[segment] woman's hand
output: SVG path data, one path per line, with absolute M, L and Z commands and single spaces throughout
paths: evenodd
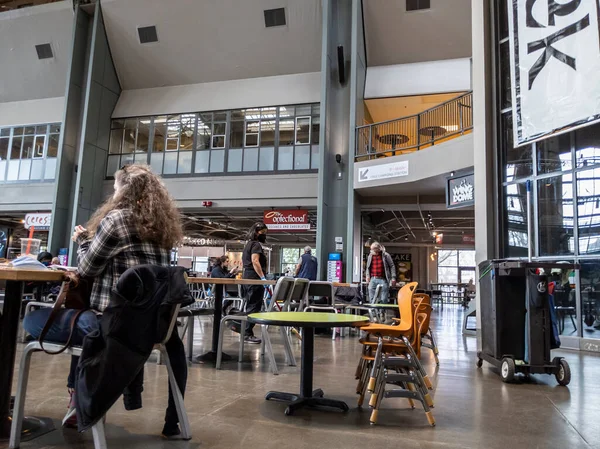
M 77 242 L 77 240 L 82 234 L 87 233 L 87 229 L 79 225 L 77 225 L 74 230 L 72 237 L 72 241 L 75 242 Z

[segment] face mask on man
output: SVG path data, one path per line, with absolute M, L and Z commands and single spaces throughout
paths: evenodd
M 258 237 L 258 241 L 261 243 L 265 243 L 267 238 L 266 234 L 259 234 Z
M 51 261 L 50 261 L 44 260 L 46 261 L 41 261 L 41 263 L 45 266 L 49 266 L 51 265 Z

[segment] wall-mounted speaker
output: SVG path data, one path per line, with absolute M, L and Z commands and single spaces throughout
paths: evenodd
M 343 45 L 342 47 L 341 45 L 337 47 L 337 51 L 338 69 L 339 81 L 341 85 L 344 85 L 346 81 L 345 68 L 344 52 Z

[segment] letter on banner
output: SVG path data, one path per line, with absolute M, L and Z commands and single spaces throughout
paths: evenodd
M 554 133 L 562 133 L 600 120 L 600 3 L 596 0 L 572 0 L 568 1 L 546 0 L 504 0 L 509 2 L 509 31 L 514 138 L 517 146 L 544 138 Z

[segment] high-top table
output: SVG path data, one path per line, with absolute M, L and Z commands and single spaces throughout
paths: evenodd
M 249 322 L 264 325 L 289 326 L 299 327 L 303 329 L 301 347 L 301 369 L 300 390 L 299 394 L 270 391 L 266 394 L 265 400 L 274 399 L 290 402 L 285 411 L 285 415 L 291 415 L 295 410 L 307 406 L 311 407 L 324 406 L 338 408 L 344 411 L 348 411 L 348 405 L 342 401 L 324 398 L 324 393 L 322 389 L 313 390 L 314 339 L 314 327 L 357 327 L 368 323 L 369 319 L 363 316 L 317 312 L 264 312 L 247 315 Z
M 25 283 L 38 281 L 43 282 L 61 282 L 64 277 L 64 272 L 49 270 L 38 270 L 0 267 L 0 280 L 7 280 L 6 286 L 3 310 L 0 316 L 0 440 L 8 439 L 10 435 L 11 418 L 10 411 L 11 392 L 14 369 L 22 297 Z M 46 426 L 44 420 L 25 417 L 23 424 L 23 436 L 22 440 L 27 441 L 53 429 Z
M 222 314 L 222 306 L 224 295 L 224 285 L 267 285 L 272 286 L 276 284 L 276 281 L 243 279 L 225 278 L 215 278 L 193 277 L 188 277 L 188 283 L 193 284 L 215 284 L 214 295 L 214 308 L 212 336 L 212 343 L 211 350 L 197 357 L 198 362 L 216 362 L 218 350 L 218 343 Z M 223 361 L 231 360 L 231 356 L 223 353 L 222 358 Z
M 267 280 L 259 280 L 224 278 L 188 277 L 187 279 L 190 284 L 215 284 L 214 295 L 215 302 L 213 320 L 212 339 L 211 350 L 197 357 L 197 360 L 202 363 L 211 362 L 216 363 L 218 348 L 218 343 L 222 314 L 222 305 L 224 297 L 224 285 L 253 285 L 274 286 L 278 282 Z M 344 287 L 352 285 L 347 283 L 333 283 L 333 287 Z M 231 360 L 231 356 L 223 353 L 222 361 Z

